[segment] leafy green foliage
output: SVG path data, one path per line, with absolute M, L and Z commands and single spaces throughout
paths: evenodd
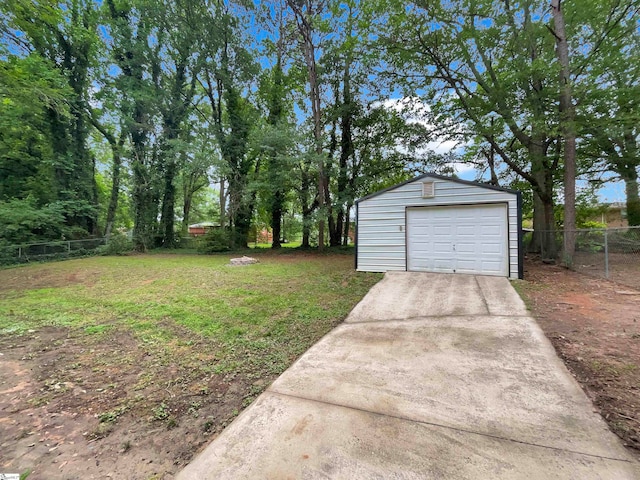
M 57 199 L 54 189 L 54 151 L 47 118 L 47 110 L 52 109 L 62 116 L 68 115 L 68 106 L 65 102 L 65 97 L 69 92 L 62 77 L 52 68 L 50 63 L 34 54 L 21 58 L 12 55 L 0 63 L 0 201 L 15 198 L 23 199 L 29 196 L 41 203 L 46 203 Z
M 40 240 L 62 239 L 70 232 L 70 228 L 65 224 L 65 215 L 63 206 L 60 202 L 38 207 L 33 199 L 28 198 L 23 200 L 15 199 L 0 203 L 0 241 L 10 244 L 18 244 L 32 242 Z
M 100 253 L 104 255 L 125 255 L 133 250 L 133 242 L 125 234 L 118 232 L 114 232 L 108 239 L 107 244 L 100 249 Z
M 227 228 L 215 228 L 208 231 L 200 245 L 199 243 L 198 250 L 202 253 L 211 253 L 226 252 L 231 249 L 231 231 Z
M 303 245 L 309 246 L 318 220 L 325 219 L 333 246 L 344 241 L 355 199 L 428 170 L 453 175 L 460 161 L 475 167 L 479 179 L 522 188 L 536 222 L 551 230 L 563 169 L 558 73 L 552 18 L 546 4 L 531 1 L 511 3 L 486 0 L 403 2 L 398 0 L 255 3 L 156 0 L 52 1 L 7 0 L 0 7 L 0 130 L 0 202 L 30 201 L 15 207 L 27 214 L 22 220 L 14 216 L 3 230 L 12 243 L 46 238 L 99 236 L 121 227 L 132 228 L 136 249 L 176 246 L 178 231 L 197 220 L 217 221 L 239 233 L 228 245 L 245 245 L 249 230 L 269 226 L 277 235 L 287 214 L 302 222 Z M 562 3 L 567 22 L 579 142 L 578 173 L 586 178 L 619 179 L 625 182 L 629 223 L 640 223 L 640 200 L 638 195 L 640 39 L 637 0 L 607 2 L 566 0 Z M 434 141 L 452 141 L 449 153 L 429 150 Z M 309 74 L 314 74 L 316 108 L 312 108 L 308 90 Z M 309 20 L 308 39 L 299 29 L 302 18 Z

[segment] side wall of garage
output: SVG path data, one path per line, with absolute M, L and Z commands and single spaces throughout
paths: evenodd
M 407 270 L 406 247 L 406 209 L 414 207 L 488 204 L 495 203 L 503 203 L 507 204 L 508 225 L 509 278 L 519 278 L 519 226 L 518 193 L 494 188 L 471 182 L 454 180 L 429 174 L 361 199 L 357 204 L 357 255 L 356 262 L 358 271 L 381 272 L 392 270 Z M 423 198 L 423 182 L 434 181 L 434 198 Z

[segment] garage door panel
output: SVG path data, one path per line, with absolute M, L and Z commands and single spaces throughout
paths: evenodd
M 485 274 L 501 275 L 502 265 L 500 261 L 481 261 L 480 265 L 480 269 L 485 272 L 488 272 Z
M 460 220 L 467 222 L 471 222 L 475 221 L 478 217 L 472 213 L 464 212 L 458 212 L 455 215 L 459 221 Z
M 434 213 L 433 218 L 437 220 L 437 219 L 448 220 L 449 216 L 449 214 L 448 213 L 441 210 L 434 210 Z
M 468 243 L 460 242 L 458 241 L 455 246 L 455 251 L 459 254 L 457 255 L 469 254 L 473 255 L 477 250 L 477 247 L 475 243 Z
M 407 265 L 409 270 L 420 271 L 447 272 L 508 276 L 507 213 L 506 205 L 500 204 L 491 205 L 421 208 L 407 209 Z
M 463 258 L 457 258 L 456 265 L 457 269 L 465 269 L 469 270 L 471 269 L 475 269 L 478 267 L 476 259 L 470 258 L 467 259 Z
M 448 273 L 450 273 L 454 271 L 453 261 L 450 259 L 438 258 L 440 259 L 434 259 L 433 265 L 435 269 L 437 269 L 440 271 L 445 271 Z
M 502 248 L 501 245 L 484 243 L 480 245 L 481 253 L 484 255 L 489 254 L 493 254 L 500 255 L 504 253 Z
M 442 235 L 447 237 L 451 235 L 451 226 L 449 225 L 434 225 L 433 228 L 433 234 L 436 235 Z
M 433 252 L 437 254 L 448 253 L 452 253 L 453 251 L 453 246 L 451 243 L 447 242 L 434 242 L 433 245 Z
M 477 233 L 474 227 L 470 225 L 460 225 L 456 227 L 456 232 L 457 236 L 468 236 L 473 237 L 478 234 Z
M 481 225 L 480 228 L 480 234 L 484 236 L 500 236 L 503 228 L 503 226 L 499 224 L 495 224 L 497 225 Z

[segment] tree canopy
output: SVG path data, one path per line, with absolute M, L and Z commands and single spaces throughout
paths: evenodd
M 302 246 L 348 244 L 355 199 L 425 171 L 454 174 L 460 165 L 475 168 L 477 180 L 525 190 L 536 235 L 534 245 L 554 254 L 554 230 L 575 228 L 575 181 L 599 185 L 619 179 L 625 186 L 629 224 L 640 225 L 640 202 L 638 193 L 640 102 L 640 0 L 591 1 L 429 0 L 406 2 L 395 0 L 275 0 L 258 2 L 186 0 L 78 0 L 48 1 L 8 0 L 0 6 L 0 187 L 1 243 L 109 235 L 116 229 L 131 228 L 136 249 L 175 246 L 193 218 L 216 222 L 233 248 L 246 245 L 251 232 L 264 227 L 272 231 L 274 249 L 286 240 L 285 217 L 301 223 Z M 566 214 L 557 217 L 558 204 Z

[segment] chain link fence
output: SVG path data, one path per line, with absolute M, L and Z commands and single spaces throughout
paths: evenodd
M 62 258 L 79 257 L 98 253 L 98 249 L 106 244 L 106 238 L 95 238 L 91 239 L 75 240 L 36 243 L 17 245 L 0 245 L 0 264 L 5 265 L 24 263 L 31 261 L 41 261 Z
M 577 272 L 607 279 L 640 290 L 640 227 L 621 227 L 602 229 L 582 229 L 571 232 L 575 239 L 575 253 L 570 267 Z M 565 242 L 564 233 L 561 229 L 555 232 L 542 232 L 542 237 L 547 236 L 547 241 L 538 246 L 542 259 L 564 260 Z M 525 244 L 529 251 L 535 251 L 536 247 L 532 244 L 533 232 L 526 232 L 525 237 Z

